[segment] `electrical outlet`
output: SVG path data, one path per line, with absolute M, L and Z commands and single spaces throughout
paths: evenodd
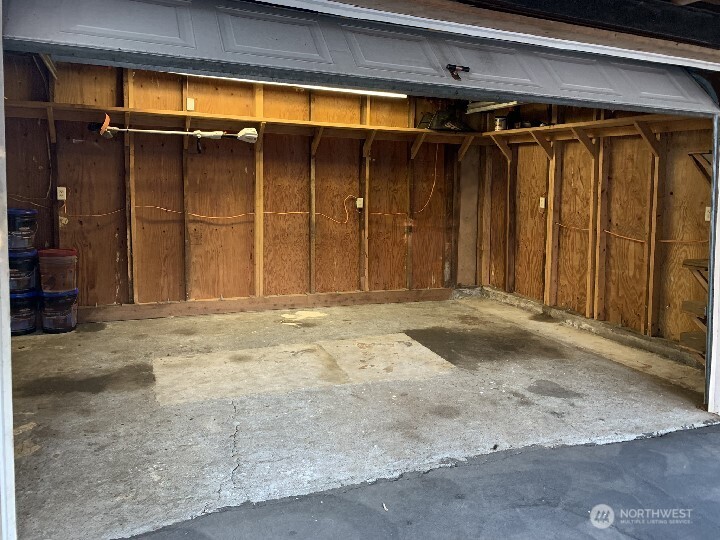
M 57 187 L 57 200 L 60 201 L 66 201 L 67 197 L 67 192 L 66 187 Z
M 540 197 L 540 200 L 539 205 L 540 209 L 545 209 L 546 207 L 546 198 L 544 197 Z
M 359 209 L 363 209 L 364 205 L 364 199 L 362 198 L 357 198 L 356 201 L 356 208 Z
M 195 109 L 195 98 L 189 97 L 188 96 L 186 107 L 187 107 L 187 111 L 194 111 Z
M 711 207 L 706 207 L 705 210 L 705 220 L 706 222 L 710 222 L 711 220 Z

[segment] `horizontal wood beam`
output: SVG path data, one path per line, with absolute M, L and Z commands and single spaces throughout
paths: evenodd
M 365 139 L 370 131 L 378 131 L 375 140 L 398 140 L 415 141 L 420 134 L 427 133 L 424 142 L 462 145 L 468 136 L 473 136 L 473 144 L 485 146 L 494 144 L 492 137 L 499 136 L 498 132 L 464 132 L 456 133 L 429 131 L 424 129 L 327 122 L 292 120 L 251 116 L 240 116 L 184 111 L 141 109 L 126 107 L 106 107 L 35 101 L 5 100 L 5 110 L 7 118 L 20 118 L 47 119 L 49 106 L 52 110 L 56 121 L 101 122 L 106 112 L 114 122 L 122 122 L 124 118 L 135 128 L 184 128 L 187 122 L 191 121 L 195 129 L 230 129 L 256 126 L 266 121 L 267 133 L 297 135 L 313 137 L 318 127 L 324 127 L 323 137 Z M 584 130 L 589 138 L 637 135 L 638 131 L 634 121 L 642 122 L 654 133 L 703 130 L 712 130 L 711 119 L 665 115 L 645 115 L 617 119 L 572 123 L 541 127 L 500 131 L 506 143 L 537 143 L 532 134 L 544 134 L 549 141 L 576 139 L 573 128 Z
M 415 140 L 419 134 L 426 134 L 425 142 L 452 144 L 461 145 L 468 132 L 447 132 L 431 131 L 427 129 L 331 122 L 279 119 L 260 116 L 240 116 L 188 111 L 181 111 L 133 108 L 129 107 L 107 107 L 58 103 L 51 103 L 43 101 L 15 101 L 7 100 L 6 105 L 6 118 L 26 118 L 47 119 L 47 108 L 52 107 L 56 120 L 63 121 L 90 122 L 102 122 L 105 114 L 110 115 L 113 124 L 117 124 L 127 117 L 134 128 L 177 128 L 184 126 L 186 119 L 192 119 L 195 129 L 229 129 L 256 126 L 261 122 L 266 122 L 268 129 L 268 133 L 313 136 L 317 128 L 324 127 L 324 137 L 334 137 L 364 139 L 370 131 L 378 131 L 377 140 Z
M 78 318 L 80 323 L 132 320 L 243 312 L 248 311 L 321 307 L 428 301 L 442 301 L 450 299 L 453 289 L 435 289 L 342 292 L 338 293 L 319 293 L 303 295 L 252 297 L 218 300 L 202 300 L 162 303 L 114 305 L 91 307 L 79 307 Z

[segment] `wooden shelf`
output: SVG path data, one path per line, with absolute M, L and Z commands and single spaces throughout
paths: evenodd
M 190 121 L 190 129 L 227 129 L 255 126 L 265 123 L 265 133 L 313 136 L 319 128 L 323 128 L 323 137 L 366 139 L 372 132 L 376 133 L 374 140 L 404 140 L 413 141 L 424 135 L 424 142 L 462 145 L 470 136 L 479 141 L 481 133 L 466 132 L 456 133 L 432 131 L 424 129 L 355 124 L 280 119 L 251 116 L 237 116 L 195 112 L 160 110 L 138 109 L 126 107 L 103 107 L 56 103 L 7 100 L 5 104 L 5 115 L 10 118 L 31 118 L 48 120 L 48 110 L 55 121 L 102 122 L 106 113 L 110 115 L 112 125 L 121 126 L 128 125 L 135 128 L 166 128 L 187 129 L 186 119 Z
M 5 100 L 5 113 L 8 118 L 28 118 L 59 121 L 102 122 L 105 113 L 109 114 L 113 125 L 123 126 L 186 129 L 189 120 L 190 129 L 228 129 L 255 126 L 265 123 L 265 133 L 313 136 L 319 128 L 323 128 L 323 137 L 366 139 L 374 131 L 376 140 L 402 140 L 415 141 L 424 135 L 424 142 L 462 145 L 466 150 L 469 145 L 493 145 L 492 136 L 508 143 L 537 143 L 538 138 L 549 141 L 558 140 L 575 140 L 579 132 L 591 139 L 601 137 L 618 137 L 639 135 L 638 124 L 648 128 L 653 134 L 681 131 L 712 129 L 711 119 L 665 115 L 642 115 L 617 119 L 561 124 L 550 126 L 487 132 L 441 132 L 424 129 L 355 124 L 280 119 L 254 116 L 240 116 L 181 111 L 144 109 L 125 107 L 105 107 L 32 101 Z
M 685 259 L 683 262 L 683 267 L 693 270 L 708 271 L 709 269 L 709 259 Z
M 687 313 L 703 319 L 707 317 L 707 306 L 705 302 L 691 300 L 687 300 L 682 302 L 682 309 Z
M 704 118 L 663 115 L 639 115 L 625 118 L 561 124 L 539 127 L 486 132 L 482 133 L 482 137 L 500 137 L 508 143 L 532 143 L 537 141 L 536 137 L 541 135 L 547 140 L 573 140 L 577 138 L 575 132 L 582 132 L 590 138 L 631 136 L 639 135 L 637 124 L 641 124 L 648 127 L 654 134 L 681 131 L 712 130 L 712 123 L 710 119 Z

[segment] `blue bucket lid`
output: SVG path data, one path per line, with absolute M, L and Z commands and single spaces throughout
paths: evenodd
M 29 299 L 37 297 L 37 292 L 35 291 L 28 291 L 24 292 L 12 293 L 10 295 L 10 299 L 13 300 L 18 300 Z
M 9 258 L 13 259 L 14 258 L 33 258 L 37 257 L 38 253 L 36 249 L 23 249 L 21 250 L 9 250 Z
M 70 291 L 54 292 L 48 292 L 42 291 L 42 298 L 61 298 L 68 297 L 77 296 L 79 292 L 79 289 L 75 289 Z
M 26 217 L 35 216 L 38 214 L 38 210 L 33 209 L 8 208 L 6 213 L 10 216 L 17 217 Z

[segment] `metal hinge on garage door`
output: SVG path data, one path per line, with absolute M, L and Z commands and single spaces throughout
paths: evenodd
M 506 98 L 557 103 L 577 103 L 601 107 L 703 114 L 718 113 L 718 106 L 684 69 L 672 66 L 660 66 L 584 54 L 573 54 L 541 48 L 425 31 L 392 25 L 364 22 L 242 2 L 210 0 L 8 0 L 3 38 L 7 50 L 49 53 L 63 60 L 214 75 L 228 75 L 248 79 L 394 90 L 409 93 L 477 100 Z M 457 81 L 447 68 L 448 63 L 469 68 Z

